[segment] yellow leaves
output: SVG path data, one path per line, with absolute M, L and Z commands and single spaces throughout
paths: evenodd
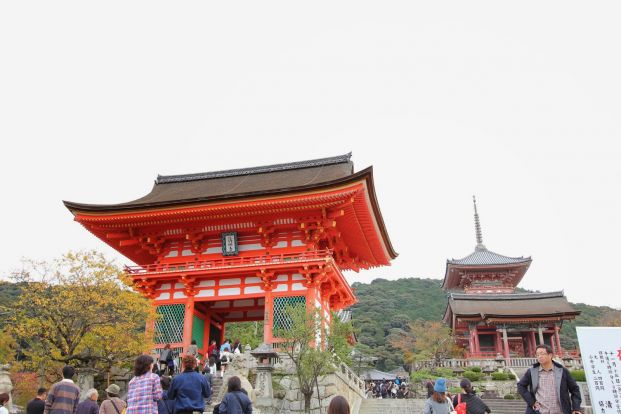
M 154 311 L 147 300 L 127 288 L 122 271 L 100 253 L 93 251 L 68 252 L 52 264 L 38 263 L 20 273 L 18 280 L 25 283 L 22 293 L 11 312 L 11 334 L 29 345 L 27 352 L 33 364 L 45 363 L 45 358 L 55 361 L 68 362 L 104 369 L 132 358 L 151 347 L 151 340 L 145 333 L 145 322 L 154 315 Z

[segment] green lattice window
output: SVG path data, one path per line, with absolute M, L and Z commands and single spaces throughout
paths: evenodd
M 289 297 L 277 297 L 273 299 L 273 332 L 281 328 L 286 329 L 291 329 L 291 320 L 285 314 L 285 309 L 288 305 L 293 306 L 300 304 L 305 306 L 306 302 L 306 296 L 293 296 Z
M 175 304 L 173 305 L 166 305 L 158 306 L 156 310 L 159 317 L 156 323 L 155 332 L 156 332 L 155 337 L 156 343 L 164 344 L 167 343 L 177 343 L 183 341 L 183 328 L 185 313 L 185 304 Z

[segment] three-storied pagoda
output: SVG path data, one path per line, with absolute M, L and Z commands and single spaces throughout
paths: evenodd
M 473 253 L 461 259 L 447 260 L 445 276 L 442 287 L 448 294 L 448 303 L 443 320 L 451 327 L 457 344 L 465 349 L 468 357 L 476 358 L 491 357 L 501 354 L 506 358 L 515 357 L 535 356 L 535 345 L 544 343 L 551 346 L 558 356 L 562 352 L 559 335 L 563 320 L 572 320 L 580 313 L 572 308 L 562 292 L 538 293 L 515 293 L 516 288 L 528 269 L 532 261 L 530 257 L 508 257 L 490 251 L 483 245 L 481 228 L 475 199 L 474 202 L 475 227 L 477 244 Z
M 287 304 L 303 303 L 308 307 L 319 307 L 325 324 L 329 323 L 331 313 L 349 306 L 357 301 L 342 272 L 386 265 L 396 256 L 387 234 L 374 191 L 372 167 L 354 173 L 351 153 L 342 156 L 269 166 L 174 176 L 158 176 L 150 193 L 134 201 L 111 205 L 99 205 L 64 202 L 77 222 L 137 265 L 126 267 L 136 289 L 149 298 L 161 316 L 156 324 L 156 341 L 160 347 L 167 343 L 178 350 L 186 350 L 193 338 L 204 355 L 210 339 L 224 340 L 226 322 L 249 321 L 264 321 L 264 342 L 274 343 L 273 330 L 287 322 L 282 313 Z

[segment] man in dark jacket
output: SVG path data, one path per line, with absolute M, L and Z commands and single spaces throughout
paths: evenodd
M 204 376 L 195 371 L 197 365 L 197 361 L 195 357 L 189 354 L 184 356 L 182 361 L 184 369 L 184 372 L 174 377 L 170 386 L 168 393 L 168 400 L 174 400 L 174 408 L 175 414 L 190 414 L 197 413 L 202 414 L 205 410 L 205 399 L 210 397 L 211 391 L 209 384 Z
M 26 410 L 26 414 L 43 414 L 45 406 L 44 402 L 46 398 L 47 394 L 47 390 L 44 388 L 39 388 L 36 397 L 27 404 Z
M 547 345 L 537 345 L 536 352 L 538 362 L 526 372 L 517 385 L 518 391 L 527 404 L 526 414 L 580 414 L 581 397 L 579 387 L 566 368 L 552 360 L 554 351 Z

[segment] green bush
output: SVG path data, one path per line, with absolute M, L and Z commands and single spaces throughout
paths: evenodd
M 467 378 L 471 381 L 480 381 L 483 375 L 479 372 L 470 371 L 466 371 L 463 373 L 463 377 Z
M 507 372 L 508 379 L 512 380 L 516 380 L 516 376 L 512 373 L 510 371 L 508 374 Z
M 480 373 L 482 372 L 482 368 L 479 366 L 471 366 L 473 367 L 469 367 L 468 370 L 473 372 Z
M 456 377 L 452 369 L 448 368 L 436 368 L 435 371 L 435 375 L 439 377 L 450 378 Z
M 580 382 L 585 382 L 586 380 L 585 370 L 575 370 L 574 371 L 570 371 L 571 376 L 577 381 Z
M 509 378 L 507 374 L 503 372 L 492 372 L 491 375 L 492 379 L 496 381 L 501 381 L 508 380 L 508 378 Z
M 453 395 L 456 395 L 463 392 L 463 390 L 459 387 L 452 387 L 447 390 Z
M 511 394 L 508 394 L 503 397 L 506 400 L 515 400 L 516 398 L 517 397 Z
M 421 382 L 429 380 L 436 378 L 436 376 L 431 373 L 430 370 L 426 369 L 422 369 L 415 371 L 410 374 L 410 378 L 412 382 Z

